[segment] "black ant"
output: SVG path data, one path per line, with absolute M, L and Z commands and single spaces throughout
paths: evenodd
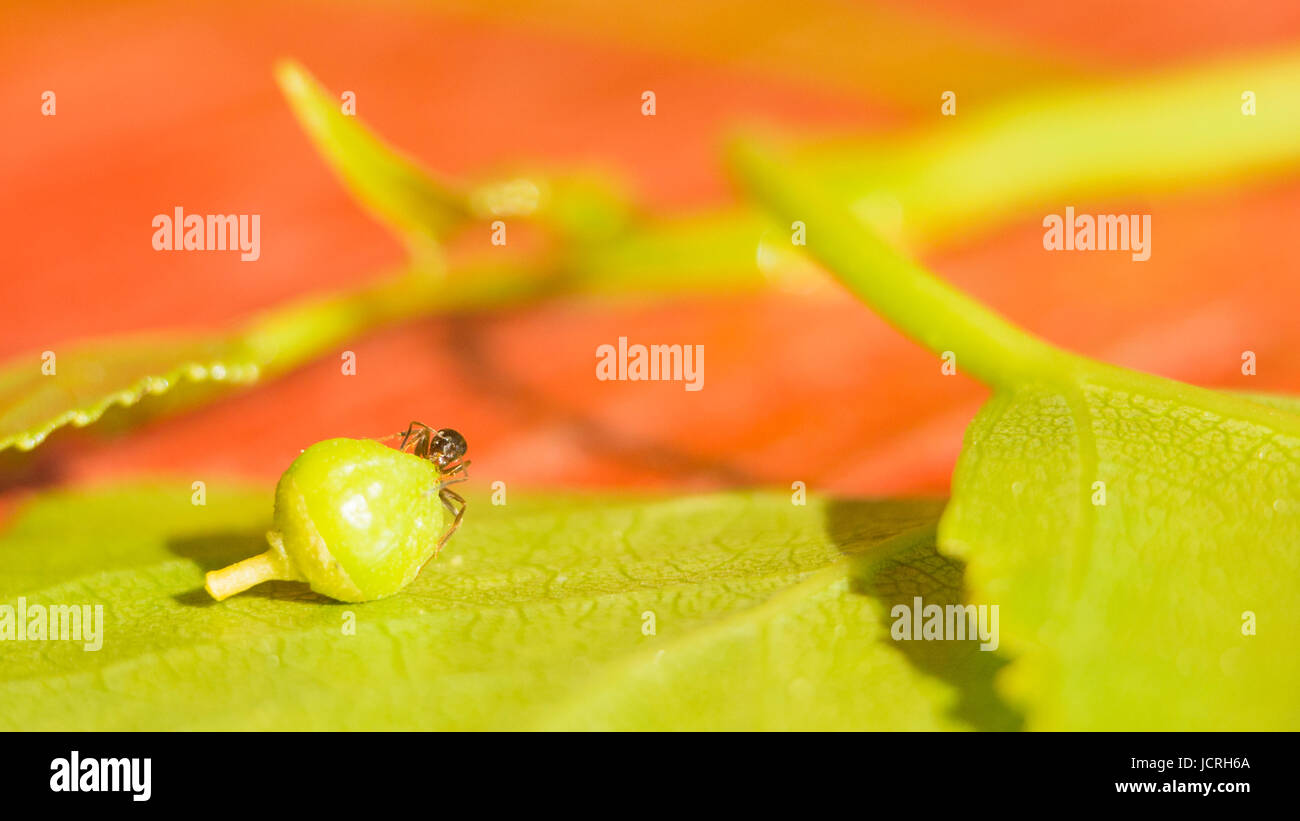
M 399 450 L 407 451 L 409 445 L 411 454 L 431 461 L 437 467 L 441 480 L 436 488 L 441 502 L 454 517 L 452 523 L 439 541 L 435 550 L 435 556 L 460 526 L 467 506 L 466 501 L 457 493 L 449 489 L 450 485 L 466 481 L 469 477 L 467 469 L 471 462 L 462 460 L 468 448 L 465 438 L 453 429 L 434 429 L 422 423 L 413 421 L 404 432 L 398 433 L 402 438 Z M 459 474 L 458 478 L 448 478 Z

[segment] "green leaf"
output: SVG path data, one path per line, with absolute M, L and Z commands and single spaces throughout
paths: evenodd
M 346 187 L 368 210 L 404 238 L 415 262 L 436 261 L 440 242 L 471 219 L 536 218 L 567 239 L 586 242 L 615 237 L 628 223 L 633 208 L 627 194 L 617 182 L 601 174 L 579 171 L 544 174 L 531 170 L 509 177 L 461 185 L 442 180 L 419 162 L 395 148 L 353 115 L 343 114 L 341 97 L 326 90 L 302 65 L 285 59 L 276 66 L 276 77 L 299 122 Z
M 834 196 L 881 234 L 909 249 L 964 239 L 1044 207 L 1134 195 L 1155 196 L 1169 192 L 1266 178 L 1281 169 L 1295 167 L 1300 151 L 1300 51 L 1290 51 L 1208 62 L 1151 75 L 1049 89 L 967 108 L 958 100 L 958 114 L 917 132 L 848 140 L 804 140 L 786 158 L 802 175 L 819 181 L 823 195 Z M 1242 111 L 1244 91 L 1254 93 L 1258 112 L 1248 117 Z
M 297 118 L 316 146 L 351 192 L 381 221 L 395 228 L 404 239 L 416 259 L 426 259 L 436 254 L 440 238 L 469 216 L 469 202 L 459 190 L 434 178 L 417 162 L 405 156 L 379 138 L 352 115 L 344 114 L 342 97 L 330 93 L 313 78 L 303 66 L 284 59 L 276 66 L 276 77 Z
M 184 385 L 192 387 L 208 383 L 247 384 L 258 379 L 261 363 L 235 340 L 151 335 L 85 344 L 11 360 L 0 372 L 0 450 L 12 447 L 28 451 L 42 443 L 53 430 L 68 424 L 81 427 L 94 423 L 113 406 L 130 407 L 148 396 L 158 396 Z
M 1252 401 L 1295 414 L 1300 414 L 1300 397 L 1290 395 L 1261 393 L 1239 393 L 1241 397 Z
M 797 507 L 786 494 L 740 493 L 673 499 L 514 497 L 503 507 L 473 497 L 464 527 L 409 588 L 390 599 L 348 606 L 317 597 L 300 584 L 277 581 L 217 604 L 202 590 L 203 572 L 261 550 L 272 513 L 270 489 L 210 484 L 203 507 L 191 504 L 189 481 L 49 494 L 26 504 L 0 538 L 0 605 L 103 605 L 102 649 L 90 652 L 74 641 L 0 641 L 0 727 L 7 729 L 210 729 L 826 728 L 931 729 L 1015 725 L 1019 718 L 992 695 L 992 675 L 1002 661 L 968 643 L 892 642 L 885 609 L 898 596 L 961 597 L 961 565 L 935 555 L 932 536 L 938 501 L 812 500 Z
M 933 352 L 953 351 L 957 366 L 994 388 L 995 394 L 970 427 L 953 480 L 952 500 L 939 525 L 939 545 L 946 554 L 965 559 L 974 600 L 1001 607 L 1002 645 L 1013 659 L 1002 683 L 1003 693 L 1026 709 L 1031 729 L 1300 729 L 1300 613 L 1294 588 L 1300 577 L 1300 415 L 1266 404 L 1096 362 L 1053 348 L 951 288 L 882 241 L 844 209 L 758 147 L 741 146 L 736 161 L 757 194 L 784 218 L 805 220 L 809 250 L 870 306 Z M 1243 634 L 1252 617 L 1258 634 Z
M 416 316 L 505 306 L 530 300 L 554 285 L 530 270 L 498 263 L 468 264 L 453 272 L 454 284 L 416 267 L 342 294 L 309 297 L 261 313 L 224 335 L 159 333 L 53 347 L 53 373 L 48 373 L 43 352 L 16 357 L 0 366 L 0 449 L 29 450 L 43 443 L 52 432 L 69 424 L 80 427 L 93 423 L 114 407 L 129 408 L 153 400 L 134 414 L 157 413 L 188 406 L 234 384 L 246 385 L 286 372 L 371 329 Z

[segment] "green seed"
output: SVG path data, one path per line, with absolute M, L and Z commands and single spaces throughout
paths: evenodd
M 346 602 L 370 601 L 394 594 L 411 582 L 434 555 L 451 518 L 438 498 L 442 480 L 436 463 L 375 441 L 340 438 L 320 442 L 306 449 L 283 474 L 276 488 L 274 529 L 267 533 L 268 551 L 207 575 L 206 590 L 219 601 L 269 579 L 306 581 L 315 592 Z

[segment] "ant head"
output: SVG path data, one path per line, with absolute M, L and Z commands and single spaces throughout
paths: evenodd
M 453 429 L 439 429 L 432 436 L 429 445 L 429 457 L 442 469 L 449 467 L 461 459 L 467 451 L 467 443 L 463 436 Z

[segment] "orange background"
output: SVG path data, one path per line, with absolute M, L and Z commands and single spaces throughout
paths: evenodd
M 157 328 L 214 328 L 302 294 L 362 283 L 401 259 L 400 246 L 353 203 L 309 145 L 272 82 L 271 63 L 281 55 L 299 59 L 331 89 L 356 91 L 360 118 L 438 172 L 465 176 L 531 158 L 612 167 L 654 208 L 670 211 L 724 202 L 733 196 L 720 167 L 718 140 L 736 121 L 768 121 L 809 133 L 921 127 L 938 115 L 938 88 L 957 88 L 962 107 L 1060 77 L 1112 77 L 1216 55 L 1275 47 L 1300 40 L 1300 11 L 1294 3 L 981 3 L 951 0 L 923 5 L 816 3 L 794 10 L 766 1 L 630 5 L 556 0 L 478 9 L 472 3 L 142 3 L 9 6 L 0 35 L 0 98 L 6 112 L 0 221 L 7 239 L 0 290 L 0 357 L 32 355 L 78 338 Z M 36 487 L 161 472 L 208 480 L 234 476 L 273 480 L 303 446 L 330 436 L 371 436 L 399 429 L 412 419 L 460 429 L 469 440 L 479 489 L 497 478 L 519 486 L 702 488 L 806 482 L 810 490 L 861 493 L 941 492 L 983 389 L 963 377 L 942 378 L 936 361 L 844 295 L 831 291 L 611 307 L 588 299 L 455 320 L 431 318 L 355 341 L 359 374 L 344 378 L 335 355 L 272 383 L 117 437 L 58 432 L 36 453 L 5 461 L 7 497 Z M 1123 255 L 1043 254 L 1039 214 L 926 259 L 930 267 L 1056 343 L 1119 363 L 1211 386 L 1300 391 L 1299 251 L 1300 177 L 1289 175 L 1267 185 L 1092 206 L 1094 210 L 1153 214 L 1153 255 L 1138 265 Z M 233 254 L 165 254 L 152 250 L 150 219 L 180 203 L 191 213 L 261 213 L 262 258 L 250 265 Z M 705 345 L 705 389 L 692 394 L 676 384 L 596 382 L 594 349 L 622 335 L 633 341 Z M 659 116 L 639 116 L 643 89 L 657 92 Z M 1259 376 L 1240 375 L 1241 351 L 1258 353 Z M 40 117 L 40 94 L 57 92 L 58 116 Z

